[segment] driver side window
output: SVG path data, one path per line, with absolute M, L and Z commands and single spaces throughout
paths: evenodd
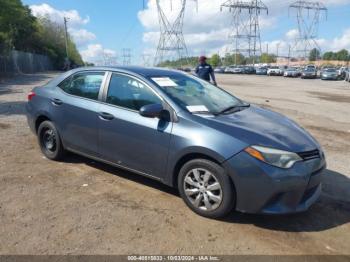
M 118 106 L 133 110 L 139 111 L 142 106 L 153 104 L 162 104 L 161 100 L 150 88 L 146 86 L 142 83 L 134 78 L 130 77 L 126 75 L 113 74 L 111 78 L 110 84 L 108 90 L 106 101 L 107 103 Z

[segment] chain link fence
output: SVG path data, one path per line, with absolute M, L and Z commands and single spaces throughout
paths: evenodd
M 26 74 L 46 71 L 53 70 L 53 66 L 51 60 L 47 56 L 19 51 L 14 50 L 7 55 L 0 55 L 0 74 Z

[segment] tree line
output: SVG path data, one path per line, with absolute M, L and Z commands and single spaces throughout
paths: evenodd
M 222 66 L 239 65 L 253 64 L 258 62 L 263 63 L 274 63 L 277 59 L 275 55 L 271 54 L 264 53 L 260 56 L 256 56 L 255 58 L 251 57 L 246 57 L 239 53 L 240 54 L 227 54 L 223 57 L 217 54 L 214 54 L 206 61 L 214 67 Z M 157 65 L 163 67 L 170 67 L 174 68 L 187 67 L 185 66 L 191 67 L 195 67 L 198 63 L 198 57 L 188 57 L 172 61 L 168 60 Z
M 65 34 L 65 30 L 63 20 L 61 24 L 52 21 L 47 17 L 42 17 L 38 18 L 33 15 L 29 7 L 22 4 L 21 0 L 0 0 L 0 55 L 7 55 L 11 50 L 15 50 L 46 55 L 51 59 L 56 69 L 62 69 L 64 66 L 66 57 Z M 80 65 L 84 64 L 81 56 L 75 44 L 68 33 L 68 51 L 71 64 Z
M 322 55 L 318 49 L 315 48 L 310 51 L 309 60 L 311 61 L 315 61 L 321 59 L 328 61 L 342 61 L 346 62 L 350 61 L 350 54 L 348 50 L 344 49 L 341 50 L 337 52 L 334 52 L 330 51 L 326 52 Z
M 212 56 L 208 58 L 208 63 L 215 67 L 221 66 L 240 65 L 259 63 L 267 64 L 276 63 L 277 60 L 277 56 L 273 54 L 262 53 L 261 56 L 251 57 L 246 57 L 239 53 L 237 54 L 227 54 L 223 57 L 217 54 L 213 54 Z M 322 56 L 318 49 L 315 48 L 310 51 L 309 57 L 309 61 L 316 61 L 322 59 L 328 61 L 337 61 L 350 62 L 350 54 L 348 50 L 344 49 L 337 52 L 325 52 Z M 168 60 L 157 65 L 159 66 L 164 67 L 180 68 L 181 67 L 195 67 L 198 63 L 198 57 L 188 57 L 172 61 Z

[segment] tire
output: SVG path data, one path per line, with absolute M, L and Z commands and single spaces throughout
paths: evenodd
M 210 218 L 220 218 L 225 216 L 234 208 L 236 196 L 233 184 L 223 168 L 214 162 L 204 159 L 195 159 L 197 160 L 192 160 L 186 163 L 181 169 L 178 176 L 178 187 L 181 197 L 189 208 L 199 215 Z
M 38 140 L 40 148 L 42 152 L 48 159 L 56 161 L 60 160 L 64 157 L 65 153 L 60 136 L 54 124 L 50 121 L 45 121 L 40 124 L 40 125 L 38 129 Z

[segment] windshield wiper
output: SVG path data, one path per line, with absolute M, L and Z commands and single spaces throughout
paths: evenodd
M 230 112 L 237 112 L 242 110 L 242 108 L 246 108 L 250 107 L 250 104 L 241 104 L 243 105 L 238 105 L 230 106 L 217 113 L 213 114 L 215 115 L 219 115 L 224 114 Z

